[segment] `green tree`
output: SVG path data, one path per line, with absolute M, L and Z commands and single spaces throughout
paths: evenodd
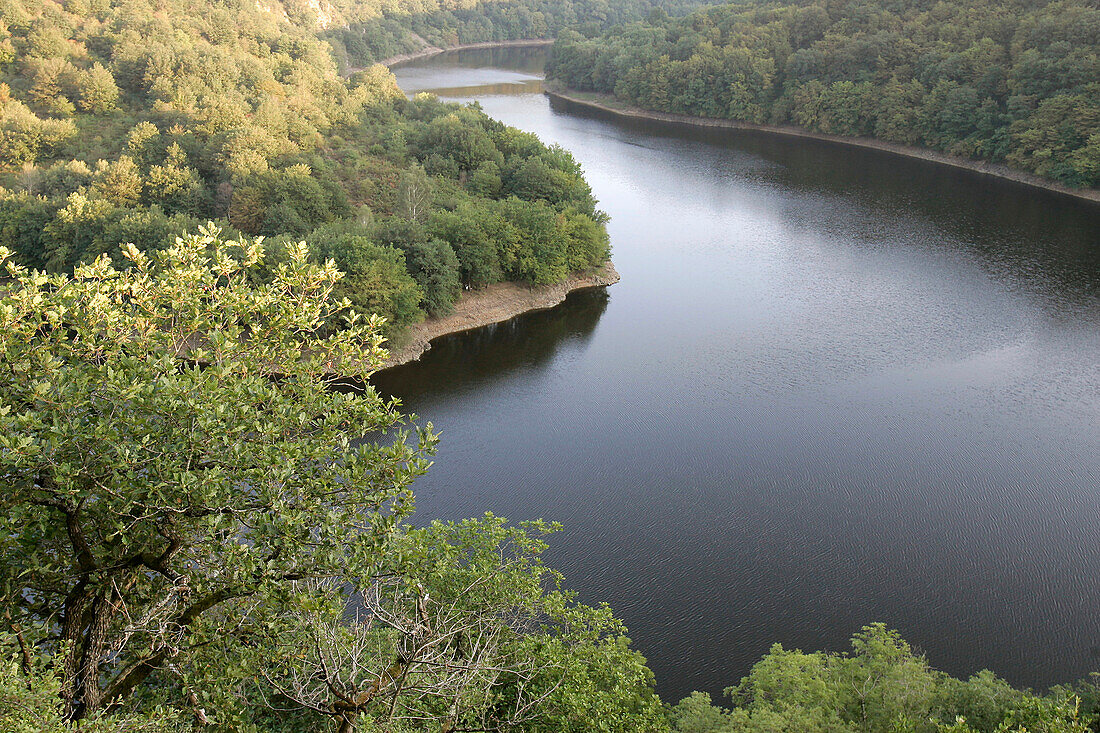
M 90 69 L 82 70 L 75 73 L 73 83 L 76 93 L 76 104 L 79 109 L 92 114 L 101 115 L 114 110 L 119 97 L 119 90 L 109 70 L 99 63 L 95 63 Z
M 11 167 L 32 164 L 44 153 L 50 153 L 76 135 L 76 127 L 71 120 L 40 119 L 25 105 L 15 100 L 0 101 L 0 165 Z
M 97 162 L 93 177 L 92 189 L 96 195 L 116 206 L 123 207 L 134 206 L 141 199 L 143 184 L 140 172 L 134 161 L 128 156 L 123 155 L 116 160 L 110 162 L 103 160 Z
M 438 239 L 431 239 L 426 242 L 418 242 L 405 250 L 409 269 L 423 292 L 423 305 L 428 314 L 434 316 L 444 315 L 450 312 L 461 291 L 460 269 L 458 259 L 452 247 L 445 241 Z
M 41 241 L 43 246 L 42 259 L 47 270 L 56 273 L 67 271 L 83 259 L 85 252 L 95 251 L 96 245 L 117 213 L 117 208 L 105 198 L 91 198 L 79 191 L 64 199 L 60 208 L 56 210 L 52 219 L 44 226 Z
M 884 624 L 876 623 L 865 627 L 852 638 L 853 653 L 835 664 L 839 678 L 837 688 L 852 690 L 844 705 L 845 717 L 866 731 L 915 729 L 928 719 L 936 683 L 935 675 L 923 657 L 914 654 L 909 646 L 896 631 L 887 629 Z
M 669 718 L 672 728 L 678 733 L 733 733 L 737 730 L 730 712 L 712 704 L 711 696 L 706 693 L 694 692 L 688 697 L 683 699 L 670 709 Z
M 0 636 L 0 729 L 8 733 L 64 733 L 73 730 L 66 719 L 60 692 L 61 683 L 58 671 L 30 647 L 20 633 L 9 636 Z M 79 730 L 89 733 L 167 733 L 183 730 L 182 720 L 171 712 L 158 710 L 146 715 L 93 715 L 83 720 Z
M 765 657 L 755 664 L 749 676 L 742 680 L 739 686 L 726 691 L 736 701 L 742 702 L 747 715 L 748 730 L 759 731 L 771 730 L 786 731 L 812 730 L 837 732 L 852 730 L 842 718 L 843 694 L 831 680 L 829 656 L 819 653 L 807 654 L 797 650 L 787 650 L 776 643 Z
M 70 62 L 60 56 L 41 59 L 34 59 L 31 63 L 31 74 L 32 84 L 27 94 L 40 110 L 52 115 L 62 117 L 71 115 L 75 108 L 65 93 L 68 78 L 75 71 Z
M 434 119 L 425 130 L 422 145 L 426 148 L 454 161 L 460 171 L 473 171 L 485 161 L 502 162 L 501 155 L 487 131 L 479 124 L 472 124 L 469 115 L 454 112 Z
M 463 284 L 473 287 L 478 287 L 500 281 L 503 277 L 496 245 L 484 229 L 480 226 L 482 217 L 488 213 L 480 206 L 470 205 L 454 211 L 441 211 L 433 213 L 428 226 L 431 235 L 447 242 L 452 246 L 459 260 Z
M 415 165 L 401 174 L 398 187 L 398 201 L 396 214 L 413 222 L 422 222 L 430 208 L 433 194 L 431 182 L 422 166 Z
M 257 607 L 274 614 L 296 606 L 298 580 L 329 577 L 353 592 L 374 575 L 399 518 L 411 511 L 410 481 L 423 471 L 435 438 L 424 428 L 411 444 L 393 403 L 383 402 L 370 387 L 346 393 L 331 390 L 332 372 L 365 376 L 380 357 L 377 325 L 352 317 L 345 329 L 321 337 L 321 326 L 346 306 L 329 300 L 339 275 L 334 265 L 310 266 L 305 244 L 296 245 L 268 285 L 253 286 L 245 272 L 261 258 L 261 247 L 249 241 L 225 242 L 211 229 L 181 239 L 151 262 L 140 251 L 128 247 L 129 269 L 116 270 L 106 258 L 77 268 L 73 277 L 40 275 L 8 263 L 10 281 L 0 304 L 0 534 L 0 597 L 14 622 L 58 658 L 60 693 L 70 717 L 83 718 L 125 701 L 153 677 L 187 665 L 197 629 L 232 638 Z M 348 426 L 378 438 L 352 447 L 346 432 Z
M 172 143 L 168 148 L 163 164 L 150 166 L 145 177 L 144 190 L 146 200 L 160 205 L 169 213 L 184 212 L 198 214 L 205 208 L 204 186 L 198 171 L 189 166 L 186 154 L 178 143 Z
M 500 167 L 494 161 L 485 161 L 471 174 L 468 180 L 469 190 L 474 194 L 491 198 L 497 197 L 501 193 L 502 184 Z
M 405 327 L 422 319 L 423 315 L 419 305 L 423 297 L 423 291 L 407 270 L 404 253 L 394 247 L 375 244 L 358 225 L 336 224 L 320 228 L 311 234 L 309 240 L 311 251 L 315 259 L 322 262 L 332 259 L 345 276 L 337 283 L 335 291 L 338 296 L 347 298 L 353 309 L 366 317 L 376 314 L 386 319 L 382 332 L 391 340 L 396 339 Z
M 635 651 L 627 649 L 621 626 L 606 610 L 577 605 L 560 588 L 561 576 L 543 565 L 539 557 L 547 546 L 543 537 L 557 527 L 536 521 L 513 527 L 489 513 L 481 519 L 450 523 L 435 522 L 423 529 L 409 529 L 393 541 L 386 564 L 359 601 L 351 602 L 336 589 L 316 587 L 317 603 L 289 621 L 293 629 L 280 635 L 284 642 L 262 661 L 276 690 L 303 707 L 341 720 L 340 730 L 348 730 L 356 718 L 365 718 L 384 731 L 403 721 L 436 721 L 437 730 L 622 731 L 659 731 L 664 727 L 651 676 Z
M 651 23 L 612 28 L 597 36 L 568 33 L 559 35 L 547 68 L 548 76 L 578 90 L 613 94 L 629 103 L 657 110 L 779 124 L 790 122 L 817 131 L 846 136 L 874 135 L 893 142 L 926 146 L 958 156 L 1006 163 L 1071 186 L 1094 187 L 1097 181 L 1097 80 L 1100 76 L 1100 39 L 1090 30 L 1100 26 L 1100 12 L 1087 0 L 1068 0 L 1036 5 L 1014 5 L 997 2 L 941 2 L 927 8 L 911 2 L 881 4 L 858 0 L 845 4 L 776 2 L 761 6 L 737 2 L 712 6 L 681 17 L 653 16 Z

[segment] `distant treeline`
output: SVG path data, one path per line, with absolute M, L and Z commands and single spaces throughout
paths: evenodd
M 607 93 L 646 109 L 768 124 L 793 124 L 828 134 L 874 137 L 899 144 L 924 146 L 960 156 L 1006 164 L 1074 187 L 1100 186 L 1100 8 L 1088 0 L 1037 2 L 1002 0 L 892 0 L 888 2 L 820 1 L 812 2 L 732 3 L 704 9 L 682 18 L 659 18 L 618 26 L 601 34 L 563 33 L 553 49 L 548 74 L 575 89 Z
M 331 257 L 347 275 L 339 287 L 363 311 L 387 316 L 389 337 L 425 315 L 446 312 L 461 290 L 507 279 L 546 284 L 605 261 L 609 252 L 603 218 L 575 160 L 566 152 L 491 119 L 479 110 L 423 98 L 407 101 L 387 71 L 377 66 L 343 80 L 311 8 L 247 2 L 227 5 L 191 0 L 125 2 L 14 0 L 0 5 L 0 241 L 29 266 L 61 273 L 130 242 L 147 251 L 162 248 L 206 220 L 217 220 L 232 231 L 265 236 L 276 257 L 287 242 L 305 239 L 319 261 Z
M 702 4 L 700 0 L 370 0 L 366 2 L 348 2 L 340 13 L 343 23 L 332 23 L 324 36 L 332 45 L 340 62 L 350 67 L 363 66 L 382 59 L 417 50 L 427 43 L 442 47 L 481 42 L 555 37 L 565 28 L 577 28 L 593 35 L 613 25 L 642 19 L 653 13 L 680 15 Z

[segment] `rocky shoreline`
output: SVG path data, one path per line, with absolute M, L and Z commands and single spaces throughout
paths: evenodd
M 550 98 L 597 110 L 622 118 L 648 120 L 702 127 L 748 130 L 783 136 L 812 139 L 878 150 L 901 156 L 925 160 L 1023 184 L 1094 203 L 1100 203 L 1100 189 L 1077 189 L 1002 165 L 966 159 L 927 149 L 891 143 L 868 138 L 859 138 L 817 133 L 795 126 L 762 125 L 731 120 L 645 110 L 626 105 L 607 95 L 573 91 L 551 83 L 543 92 Z
M 431 341 L 440 337 L 478 328 L 509 320 L 525 313 L 548 309 L 560 304 L 572 292 L 611 285 L 619 281 L 620 275 L 609 260 L 605 265 L 590 271 L 573 274 L 563 282 L 545 286 L 535 286 L 514 282 L 497 283 L 478 290 L 465 293 L 456 304 L 453 312 L 445 317 L 429 319 L 410 327 L 403 336 L 400 346 L 390 349 L 390 355 L 380 368 L 385 369 L 417 360 L 431 348 Z

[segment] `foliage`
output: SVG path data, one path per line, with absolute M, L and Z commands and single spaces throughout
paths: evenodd
M 357 0 L 354 2 L 333 2 L 343 23 L 331 22 L 324 36 L 332 45 L 341 64 L 359 67 L 390 57 L 418 50 L 427 43 L 442 47 L 481 42 L 547 38 L 555 37 L 565 28 L 579 25 L 594 30 L 618 23 L 642 19 L 654 12 L 680 14 L 703 3 L 697 0 L 533 0 Z
M 209 610 L 220 609 L 226 634 L 244 619 L 224 611 L 226 600 L 261 599 L 273 604 L 292 603 L 291 583 L 306 577 L 335 577 L 353 586 L 370 575 L 399 518 L 411 511 L 410 481 L 424 469 L 434 438 L 424 429 L 415 445 L 398 429 L 404 418 L 370 389 L 342 394 L 329 389 L 334 368 L 349 376 L 365 374 L 381 356 L 375 325 L 350 316 L 348 328 L 324 337 L 318 331 L 343 306 L 328 301 L 339 274 L 331 262 L 323 268 L 308 264 L 305 244 L 295 246 L 268 285 L 252 286 L 245 269 L 261 257 L 258 244 L 219 241 L 216 229 L 178 240 L 152 262 L 130 245 L 131 268 L 117 271 L 105 257 L 77 269 L 73 277 L 40 275 L 10 264 L 11 278 L 0 311 L 0 350 L 3 366 L 0 415 L 0 472 L 4 485 L 0 554 L 1 597 L 17 623 L 41 630 L 61 660 L 62 697 L 73 715 L 89 714 L 128 696 L 154 672 L 187 656 L 192 625 Z M 350 447 L 346 425 L 381 438 Z
M 8 733 L 61 733 L 72 729 L 65 719 L 63 704 L 60 696 L 61 682 L 59 671 L 51 667 L 46 659 L 32 653 L 20 635 L 0 636 L 0 729 Z M 184 730 L 183 721 L 171 711 L 155 710 L 146 714 L 136 715 L 94 715 L 82 722 L 80 730 L 90 733 L 167 733 Z
M 1061 0 L 1038 4 L 1001 0 L 957 0 L 934 4 L 909 0 L 884 4 L 848 0 L 837 3 L 737 2 L 699 10 L 681 19 L 660 18 L 613 28 L 600 35 L 563 32 L 554 47 L 547 73 L 576 89 L 606 93 L 647 109 L 770 124 L 796 124 L 816 131 L 845 136 L 873 136 L 889 142 L 930 147 L 956 155 L 1004 163 L 1077 187 L 1100 186 L 1100 10 L 1086 0 Z
M 738 685 L 725 690 L 735 706 L 727 710 L 712 704 L 709 695 L 695 693 L 670 709 L 669 718 L 675 733 L 748 733 L 812 731 L 851 733 L 1088 733 L 1096 717 L 1080 710 L 1080 698 L 1073 692 L 1055 689 L 1047 697 L 1016 690 L 986 670 L 964 682 L 934 670 L 896 632 L 874 623 L 854 636 L 850 654 L 816 652 L 809 654 L 775 645 Z
M 652 691 L 652 677 L 637 652 L 627 650 L 621 626 L 606 610 L 575 605 L 560 588 L 560 576 L 542 565 L 538 557 L 546 547 L 542 537 L 556 528 L 539 521 L 509 528 L 505 521 L 488 513 L 484 518 L 407 530 L 394 540 L 382 572 L 349 610 L 346 595 L 319 590 L 319 603 L 289 623 L 300 628 L 281 634 L 282 643 L 264 657 L 265 675 L 290 700 L 322 714 L 356 714 L 384 730 L 396 724 L 414 725 L 439 720 L 445 729 L 570 731 L 565 721 L 573 719 L 578 730 L 588 730 L 596 712 L 607 718 L 604 730 L 627 731 L 659 730 L 663 727 L 659 703 Z M 295 639 L 309 639 L 305 660 Z M 350 612 L 356 622 L 345 623 Z
M 370 230 L 353 222 L 345 222 L 318 229 L 311 234 L 309 244 L 314 257 L 322 261 L 332 259 L 345 276 L 335 286 L 335 295 L 348 298 L 353 310 L 366 317 L 376 314 L 386 319 L 382 331 L 391 339 L 398 335 L 404 327 L 419 320 L 423 316 L 418 304 L 424 299 L 422 291 L 407 269 L 404 254 L 396 248 L 374 243 Z
M 410 436 L 394 401 L 384 401 L 362 380 L 383 357 L 379 321 L 332 297 L 342 277 L 333 260 L 315 266 L 307 243 L 282 243 L 266 268 L 258 241 L 227 240 L 209 226 L 149 258 L 132 244 L 122 246 L 130 266 L 118 270 L 105 255 L 67 275 L 46 275 L 7 262 L 9 280 L 0 302 L 0 595 L 9 631 L 0 650 L 0 720 L 7 730 L 79 730 L 164 731 L 195 725 L 235 731 L 314 730 L 334 724 L 337 730 L 586 730 L 594 718 L 605 731 L 662 731 L 667 729 L 649 670 L 608 608 L 578 605 L 539 559 L 555 526 L 535 521 L 514 528 L 495 516 L 416 528 L 402 521 L 412 512 L 411 481 L 425 470 L 435 442 L 430 425 Z M 400 261 L 400 253 L 371 244 L 351 225 L 327 229 L 314 247 L 340 255 L 363 276 L 378 261 Z
M 316 251 L 332 226 L 380 221 L 396 215 L 419 224 L 458 208 L 483 207 L 512 194 L 541 213 L 547 203 L 562 215 L 543 219 L 556 240 L 602 239 L 604 222 L 578 165 L 568 154 L 488 118 L 479 108 L 440 103 L 433 98 L 405 100 L 387 69 L 375 66 L 342 78 L 323 35 L 330 22 L 371 17 L 367 6 L 318 5 L 316 11 L 277 2 L 226 6 L 193 0 L 53 4 L 35 0 L 15 0 L 0 6 L 0 50 L 11 47 L 11 60 L 0 64 L 0 241 L 25 265 L 65 274 L 105 253 L 122 263 L 119 245 L 130 241 L 145 253 L 166 248 L 182 232 L 210 219 L 245 234 L 311 242 L 315 264 L 334 254 Z M 362 266 L 337 286 L 365 316 L 375 312 L 388 319 L 384 335 L 394 339 L 423 315 L 447 312 L 463 286 L 477 287 L 505 278 L 547 283 L 568 275 L 557 252 L 533 242 L 519 245 L 549 258 L 508 269 L 493 262 L 503 245 L 455 228 L 442 228 L 420 241 L 384 241 L 367 225 L 355 234 Z M 588 247 L 585 256 L 567 258 L 567 266 L 582 270 L 607 258 Z M 582 233 L 569 210 L 596 221 L 597 230 Z M 412 10 L 382 3 L 387 13 Z M 397 259 L 385 246 L 395 245 L 405 256 Z

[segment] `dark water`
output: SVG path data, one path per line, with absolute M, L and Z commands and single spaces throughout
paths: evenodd
M 805 649 L 842 649 L 860 625 L 879 620 L 897 628 L 939 668 L 963 676 L 987 666 L 1018 685 L 1044 687 L 1100 668 L 1100 207 L 915 161 L 822 143 L 611 121 L 551 103 L 536 90 L 540 55 L 513 51 L 436 58 L 396 70 L 405 90 L 459 88 L 492 115 L 575 153 L 607 213 L 621 283 L 607 290 L 578 294 L 556 309 L 438 343 L 421 363 L 383 373 L 375 381 L 444 433 L 436 466 L 416 487 L 420 519 L 476 515 L 488 510 L 515 520 L 543 517 L 565 523 L 548 557 L 587 602 L 611 602 L 654 669 L 666 700 L 735 683 L 774 642 Z

